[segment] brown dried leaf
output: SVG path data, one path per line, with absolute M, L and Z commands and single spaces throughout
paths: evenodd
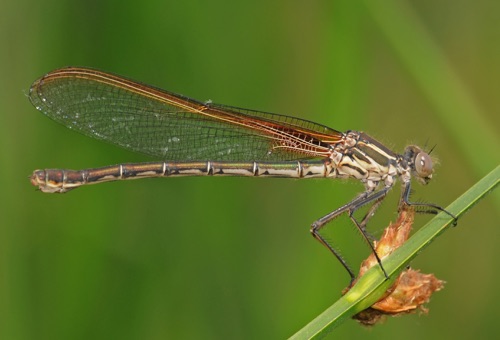
M 364 325 L 373 325 L 385 319 L 385 315 L 397 316 L 402 314 L 411 313 L 419 310 L 426 314 L 428 310 L 422 305 L 428 302 L 433 292 L 441 290 L 445 282 L 438 279 L 432 274 L 423 274 L 416 270 L 409 268 L 401 273 L 395 282 L 382 298 L 369 308 L 355 315 L 354 318 Z M 375 243 L 375 248 L 380 258 L 382 259 L 389 255 L 400 246 L 408 239 L 414 219 L 415 211 L 411 207 L 403 206 L 395 223 L 391 223 L 385 230 L 380 240 Z M 359 278 L 365 274 L 367 270 L 373 266 L 378 264 L 374 255 L 370 253 L 370 256 L 362 263 L 358 277 Z

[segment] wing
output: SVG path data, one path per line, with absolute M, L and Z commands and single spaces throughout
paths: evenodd
M 216 161 L 279 161 L 321 157 L 327 156 L 332 144 L 340 142 L 345 134 L 318 124 L 292 117 L 213 104 L 200 102 L 118 76 L 86 68 L 64 68 L 49 73 L 33 83 L 29 95 L 32 104 L 50 118 L 85 135 L 164 160 L 179 161 L 211 160 Z

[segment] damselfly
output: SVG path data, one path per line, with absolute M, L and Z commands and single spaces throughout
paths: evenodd
M 258 177 L 325 178 L 352 178 L 360 180 L 365 185 L 365 191 L 346 204 L 314 222 L 311 228 L 312 235 L 333 253 L 354 280 L 354 273 L 337 251 L 319 232 L 326 224 L 341 214 L 347 213 L 373 251 L 382 271 L 387 276 L 366 229 L 367 223 L 399 176 L 402 183 L 400 204 L 418 205 L 428 212 L 442 211 L 455 216 L 435 204 L 410 202 L 411 175 L 425 185 L 433 176 L 433 162 L 428 153 L 414 145 L 407 146 L 403 154 L 397 154 L 363 132 L 353 131 L 341 132 L 319 124 L 297 118 L 198 101 L 114 75 L 87 68 L 63 68 L 47 74 L 32 84 L 29 95 L 32 104 L 50 118 L 85 135 L 112 143 L 130 150 L 141 152 L 162 160 L 158 162 L 113 165 L 100 168 L 77 170 L 55 169 L 35 170 L 31 177 L 31 183 L 46 193 L 63 193 L 83 185 L 118 180 L 154 177 L 221 175 Z M 352 214 L 363 206 L 369 207 L 363 218 L 358 219 Z

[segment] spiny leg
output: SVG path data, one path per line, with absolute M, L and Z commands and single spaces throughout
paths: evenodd
M 458 218 L 456 216 L 440 206 L 432 203 L 426 203 L 412 202 L 410 201 L 411 187 L 411 181 L 403 184 L 403 188 L 399 204 L 399 210 L 401 210 L 403 204 L 409 206 L 427 208 L 424 210 L 418 211 L 417 209 L 416 212 L 432 214 L 436 214 L 440 211 L 445 213 L 454 219 L 453 226 L 456 226 Z
M 387 193 L 390 188 L 386 188 L 385 191 L 383 188 L 383 194 L 373 200 L 375 201 L 369 209 L 368 211 L 360 222 L 357 221 L 354 216 L 355 211 L 356 211 L 367 203 L 360 202 L 363 204 L 351 208 L 349 216 L 363 233 L 366 233 L 367 237 L 373 242 L 373 238 L 366 230 L 366 226 L 369 220 L 374 216 L 375 212 L 385 198 Z
M 318 240 L 322 244 L 331 251 L 348 272 L 351 278 L 351 284 L 355 277 L 353 271 L 339 253 L 324 237 L 320 235 L 319 231 L 328 223 L 345 212 L 348 212 L 349 216 L 360 232 L 365 240 L 369 245 L 377 260 L 386 278 L 388 278 L 388 275 L 382 265 L 379 257 L 373 246 L 373 244 L 366 232 L 365 228 L 366 224 L 382 201 L 390 187 L 385 188 L 375 192 L 371 191 L 367 191 L 361 194 L 350 202 L 342 206 L 314 222 L 311 227 L 310 231 L 314 238 Z M 354 218 L 353 214 L 356 210 L 373 201 L 375 201 L 367 214 L 360 223 Z
M 352 206 L 349 210 L 349 217 L 357 227 L 365 241 L 370 247 L 386 279 L 390 278 L 382 265 L 381 260 L 376 251 L 374 247 L 371 235 L 368 234 L 366 230 L 366 225 L 373 215 L 376 210 L 380 205 L 391 187 L 385 187 L 378 191 L 370 193 L 364 200 L 357 203 Z M 372 204 L 368 211 L 363 218 L 360 223 L 353 215 L 357 210 L 366 205 L 372 203 Z
M 324 246 L 333 254 L 346 270 L 349 273 L 350 277 L 350 285 L 349 283 L 350 286 L 355 279 L 355 277 L 354 273 L 347 263 L 336 249 L 331 246 L 326 240 L 325 238 L 320 235 L 317 231 L 315 224 L 313 222 L 313 224 L 310 230 L 314 238 L 317 240 Z
M 329 222 L 333 219 L 346 212 L 349 208 L 350 204 L 345 205 L 340 207 L 334 211 L 328 214 L 323 217 L 312 223 L 310 230 L 313 237 L 317 240 L 331 252 L 343 266 L 350 275 L 350 285 L 354 281 L 355 277 L 354 273 L 347 263 L 340 254 L 324 237 L 320 235 L 319 231 Z

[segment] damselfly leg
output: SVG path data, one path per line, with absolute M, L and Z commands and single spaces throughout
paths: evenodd
M 385 187 L 377 191 L 370 191 L 364 192 L 350 202 L 342 206 L 330 213 L 319 219 L 313 223 L 310 230 L 314 238 L 315 238 L 333 253 L 349 274 L 352 282 L 355 278 L 355 274 L 345 260 L 340 254 L 320 233 L 320 231 L 325 225 L 346 212 L 350 219 L 357 228 L 375 256 L 378 263 L 385 277 L 389 278 L 373 245 L 373 238 L 366 231 L 366 224 L 373 215 L 375 211 L 385 197 L 390 187 Z M 370 204 L 372 204 L 369 209 L 360 222 L 355 218 L 354 213 L 363 206 Z

